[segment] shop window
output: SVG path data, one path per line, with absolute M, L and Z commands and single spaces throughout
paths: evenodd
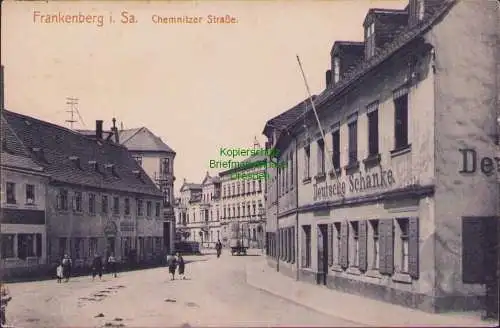
M 302 257 L 301 255 L 302 263 L 302 267 L 305 268 L 310 268 L 311 266 L 311 226 L 309 225 L 303 225 L 302 228 L 303 235 L 302 242 Z
M 351 248 L 351 253 L 349 261 L 350 262 L 352 267 L 359 267 L 359 222 L 357 221 L 352 221 L 350 224 L 352 233 L 350 234 Z
M 19 234 L 17 235 L 18 243 L 18 258 L 22 259 L 26 259 L 28 257 L 33 257 L 35 256 L 34 243 L 35 242 L 33 234 Z
M 76 238 L 74 242 L 74 258 L 78 259 L 82 259 L 84 257 L 83 254 L 83 238 Z
M 1 254 L 1 258 L 4 259 L 8 258 L 12 258 L 15 256 L 14 251 L 15 247 L 14 242 L 15 241 L 14 234 L 0 234 L 1 250 L 0 248 Z

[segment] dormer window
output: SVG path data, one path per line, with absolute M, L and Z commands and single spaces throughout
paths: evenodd
M 80 162 L 80 161 L 79 157 L 75 156 L 70 156 L 69 158 L 74 164 L 76 168 L 81 169 Z
M 98 165 L 97 161 L 89 161 L 88 163 L 91 169 L 97 172 L 99 172 L 99 163 Z
M 340 79 L 340 61 L 338 56 L 334 57 L 334 63 L 333 61 L 334 67 L 333 66 L 334 73 L 334 83 L 337 83 Z
M 373 22 L 366 27 L 366 55 L 367 59 L 371 57 L 375 54 L 375 23 Z
M 423 0 L 417 0 L 417 16 L 419 21 L 423 20 L 424 18 L 425 9 L 424 2 Z
M 44 149 L 37 147 L 33 147 L 32 150 L 38 160 L 43 161 L 45 161 L 43 150 Z
M 112 175 L 117 176 L 117 174 L 116 169 L 114 164 L 106 164 L 105 167 L 108 173 L 108 174 Z

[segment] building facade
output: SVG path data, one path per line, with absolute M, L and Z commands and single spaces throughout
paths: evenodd
M 481 308 L 486 295 L 486 285 L 499 278 L 491 275 L 496 271 L 498 240 L 497 229 L 500 198 L 497 181 L 498 155 L 496 118 L 497 112 L 498 10 L 497 3 L 486 1 L 456 1 L 411 0 L 404 10 L 369 9 L 363 24 L 365 39 L 360 42 L 335 42 L 331 52 L 331 66 L 326 75 L 326 89 L 313 99 L 321 124 L 321 131 L 307 100 L 268 122 L 264 130 L 269 146 L 280 150 L 281 160 L 289 163 L 288 168 L 271 170 L 267 199 L 267 251 L 269 263 L 285 274 L 340 290 L 428 311 L 473 310 Z M 460 52 L 456 47 L 456 39 L 460 39 Z
M 147 128 L 145 127 L 131 129 L 117 128 L 115 120 L 113 118 L 113 125 L 109 131 L 103 131 L 103 138 L 108 140 L 125 146 L 155 185 L 163 194 L 163 211 L 162 215 L 164 219 L 162 230 L 163 236 L 163 241 L 166 251 L 170 253 L 173 249 L 175 236 L 175 222 L 173 188 L 175 180 L 174 169 L 175 151 Z M 93 138 L 95 135 L 94 131 L 84 130 L 79 130 L 79 132 Z
M 36 164 L 10 128 L 2 116 L 1 121 L 1 142 L 2 146 L 0 155 L 1 159 L 0 167 L 1 173 L 1 202 L 0 217 L 1 229 L 0 240 L 1 244 L 0 251 L 0 262 L 3 277 L 17 276 L 29 271 L 37 270 L 46 264 L 46 221 L 45 200 L 49 178 L 42 167 Z
M 83 267 L 91 264 L 95 252 L 106 257 L 113 252 L 120 261 L 149 262 L 161 259 L 165 251 L 162 232 L 163 220 L 163 195 L 156 187 L 154 183 L 132 157 L 125 147 L 103 138 L 102 121 L 97 121 L 95 137 L 91 138 L 71 130 L 35 118 L 4 110 L 1 116 L 29 154 L 30 158 L 50 176 L 45 196 L 47 257 L 49 264 L 57 262 L 65 254 L 70 254 L 76 267 Z
M 238 222 L 248 227 L 247 235 L 250 240 L 250 246 L 256 248 L 263 248 L 265 241 L 264 235 L 265 227 L 264 197 L 265 193 L 265 172 L 266 168 L 264 164 L 254 166 L 242 166 L 233 168 L 219 173 L 221 184 L 221 213 L 222 237 L 221 241 L 227 243 L 230 236 L 229 224 L 232 222 Z M 242 161 L 245 163 L 265 163 L 268 159 L 264 156 L 253 156 Z M 241 177 L 251 177 L 249 179 Z

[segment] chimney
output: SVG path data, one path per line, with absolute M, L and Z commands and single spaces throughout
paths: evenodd
M 98 140 L 102 140 L 103 136 L 103 121 L 101 120 L 96 120 L 96 139 Z
M 332 76 L 331 71 L 332 70 L 327 70 L 325 74 L 326 76 L 326 87 L 328 87 L 331 83 Z
M 113 133 L 115 138 L 115 141 L 118 145 L 119 143 L 119 134 L 118 130 L 116 126 L 116 120 L 114 117 L 112 120 L 113 125 L 112 129 L 111 129 Z

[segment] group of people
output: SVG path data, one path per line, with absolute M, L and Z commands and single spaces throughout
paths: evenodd
M 171 280 L 175 280 L 175 273 L 177 269 L 178 271 L 179 276 L 181 279 L 185 279 L 184 273 L 185 269 L 185 262 L 183 257 L 180 253 L 174 254 L 176 253 L 172 253 L 172 254 L 167 256 L 167 263 L 169 270 L 170 275 L 171 273 Z
M 60 284 L 64 279 L 67 283 L 71 275 L 72 261 L 67 253 L 57 267 L 56 272 L 57 280 Z M 100 255 L 96 253 L 92 262 L 92 279 L 94 280 L 97 275 L 101 280 L 102 278 L 104 267 L 103 259 Z M 109 272 L 115 277 L 117 277 L 117 261 L 113 254 L 111 253 L 107 260 L 107 267 Z

